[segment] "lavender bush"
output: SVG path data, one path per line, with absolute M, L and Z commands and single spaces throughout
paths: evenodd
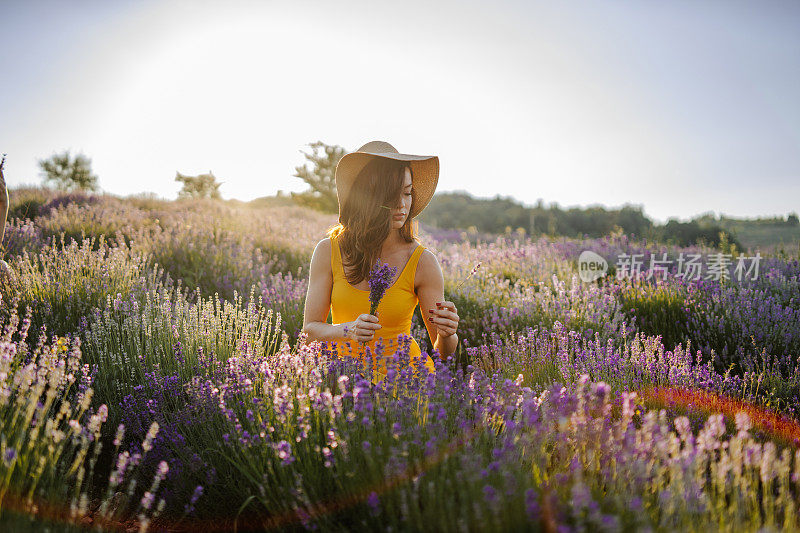
M 21 322 L 18 314 L 12 313 L 7 322 L 3 322 L 3 332 L 0 341 L 0 526 L 14 529 L 30 527 L 31 517 L 38 517 L 45 522 L 58 523 L 60 528 L 94 523 L 110 528 L 135 519 L 142 531 L 164 509 L 164 499 L 159 499 L 156 505 L 137 503 L 140 498 L 153 501 L 160 496 L 158 489 L 161 473 L 169 469 L 168 463 L 161 463 L 148 491 L 138 491 L 133 477 L 141 473 L 139 463 L 147 454 L 149 443 L 145 440 L 142 452 L 119 451 L 124 434 L 124 426 L 118 426 L 113 443 L 116 467 L 108 478 L 94 484 L 93 474 L 103 445 L 100 439 L 101 430 L 108 417 L 108 407 L 104 403 L 94 408 L 92 383 L 97 369 L 81 362 L 80 339 L 73 337 L 55 337 L 49 343 L 45 334 L 33 343 L 29 336 L 31 321 L 29 312 Z M 158 429 L 155 425 L 150 431 L 154 436 Z M 20 514 L 28 515 L 27 522 L 21 519 Z
M 522 375 L 514 381 L 477 372 L 453 373 L 440 362 L 435 375 L 421 376 L 406 369 L 407 347 L 395 354 L 396 367 L 378 387 L 314 347 L 301 344 L 292 352 L 286 344 L 273 359 L 267 372 L 229 374 L 224 381 L 191 387 L 196 401 L 216 405 L 228 424 L 218 453 L 228 457 L 254 499 L 242 520 L 245 527 L 332 529 L 347 527 L 409 529 L 476 527 L 505 530 L 550 525 L 595 528 L 681 528 L 724 524 L 756 528 L 770 524 L 796 528 L 797 480 L 793 477 L 800 455 L 751 439 L 745 419 L 737 420 L 737 434 L 730 436 L 721 418 L 711 417 L 695 437 L 685 418 L 667 419 L 664 413 L 642 411 L 632 393 L 621 396 L 622 412 L 615 416 L 612 389 L 603 383 L 591 384 L 588 375 L 578 376 L 574 389 L 557 386 L 526 388 Z M 742 496 L 763 486 L 771 495 L 765 508 Z
M 459 308 L 461 348 L 473 365 L 437 361 L 435 374 L 410 369 L 407 343 L 394 353 L 386 379 L 373 386 L 370 364 L 328 352 L 300 334 L 310 252 L 335 217 L 295 208 L 260 209 L 218 202 L 70 198 L 46 193 L 35 215 L 8 226 L 5 254 L 13 272 L 0 293 L 6 335 L 0 342 L 2 417 L 0 488 L 4 495 L 34 493 L 37 498 L 71 502 L 72 519 L 111 529 L 125 525 L 168 530 L 232 529 L 407 530 L 797 530 L 800 459 L 796 445 L 754 425 L 743 411 L 724 418 L 693 405 L 652 409 L 645 392 L 655 387 L 705 392 L 798 416 L 800 263 L 785 257 L 765 257 L 761 278 L 749 283 L 686 283 L 674 278 L 625 281 L 611 275 L 589 284 L 577 280 L 575 259 L 587 248 L 609 259 L 619 254 L 708 253 L 706 248 L 679 249 L 617 235 L 591 240 L 502 237 L 423 231 L 421 240 L 438 253 L 445 276 L 445 295 Z M 427 351 L 427 332 L 416 313 L 411 332 Z M 43 330 L 60 336 L 34 344 L 22 332 Z M 14 523 L 7 497 L 0 506 L 0 521 Z M 28 505 L 15 509 L 48 521 L 47 514 Z M 27 305 L 33 312 L 20 329 L 19 311 Z
M 107 298 L 122 295 L 139 294 L 151 287 L 160 286 L 163 280 L 163 273 L 157 269 L 147 269 L 147 259 L 131 252 L 127 247 L 109 245 L 102 237 L 97 242 L 90 238 L 79 245 L 77 241 L 52 243 L 44 247 L 37 253 L 24 250 L 22 255 L 14 257 L 10 264 L 14 274 L 11 278 L 0 281 L 7 299 L 0 306 L 0 312 L 7 316 L 15 310 L 10 308 L 8 298 L 17 294 L 20 306 L 28 306 L 33 310 L 32 323 L 35 330 L 45 325 L 51 331 L 62 335 L 78 331 L 81 322 L 95 309 L 104 304 Z

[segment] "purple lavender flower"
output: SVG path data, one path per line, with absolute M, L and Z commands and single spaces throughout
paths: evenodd
M 525 498 L 526 510 L 528 518 L 531 520 L 535 520 L 539 518 L 540 510 L 538 499 L 538 495 L 535 490 L 531 489 L 526 490 Z
M 497 491 L 490 485 L 485 485 L 483 488 L 484 497 L 485 501 L 491 505 L 497 504 Z
M 295 459 L 292 455 L 291 445 L 286 440 L 281 440 L 276 447 L 276 451 L 279 458 L 280 458 L 283 465 L 288 465 L 292 463 Z
M 380 260 L 377 260 L 374 267 L 370 272 L 368 282 L 370 289 L 369 299 L 370 303 L 370 314 L 375 316 L 378 306 L 386 291 L 392 284 L 397 271 L 397 267 L 391 267 L 386 263 L 381 264 Z
M 367 503 L 370 509 L 370 513 L 374 516 L 380 512 L 380 503 L 379 498 L 376 492 L 372 491 L 367 498 Z
M 13 447 L 8 447 L 3 458 L 4 461 L 7 466 L 10 466 L 12 462 L 13 462 L 17 455 L 16 451 Z
M 196 486 L 196 487 L 190 500 L 190 505 L 194 505 L 203 493 L 203 487 L 200 485 Z

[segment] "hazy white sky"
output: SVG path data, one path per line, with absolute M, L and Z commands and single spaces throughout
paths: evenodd
M 40 182 L 36 160 L 66 149 L 89 155 L 103 190 L 122 195 L 148 191 L 173 199 L 180 187 L 174 175 L 212 171 L 223 182 L 222 197 L 245 199 L 306 188 L 292 173 L 316 139 L 352 150 L 373 139 L 387 140 L 401 152 L 439 155 L 441 165 L 439 191 L 465 190 L 477 196 L 508 195 L 530 205 L 539 198 L 565 206 L 637 204 L 658 221 L 711 211 L 740 216 L 784 214 L 800 208 L 800 2 L 677 1 L 661 2 L 364 1 L 306 2 L 0 1 L 0 152 L 7 152 L 6 180 L 12 185 Z

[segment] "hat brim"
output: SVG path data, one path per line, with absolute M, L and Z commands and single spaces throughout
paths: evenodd
M 432 198 L 438 183 L 439 171 L 439 156 L 405 154 L 397 153 L 359 151 L 346 154 L 338 162 L 335 172 L 335 178 L 340 215 L 343 204 L 357 175 L 372 158 L 377 157 L 402 161 L 409 161 L 412 172 L 412 186 L 415 192 L 414 201 L 408 217 L 413 218 L 423 211 Z

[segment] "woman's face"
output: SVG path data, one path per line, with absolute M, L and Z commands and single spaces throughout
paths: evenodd
M 405 173 L 403 186 L 401 190 L 401 194 L 397 204 L 392 211 L 392 229 L 400 229 L 404 224 L 410 212 L 412 201 L 412 178 L 410 170 L 411 169 L 405 168 Z

